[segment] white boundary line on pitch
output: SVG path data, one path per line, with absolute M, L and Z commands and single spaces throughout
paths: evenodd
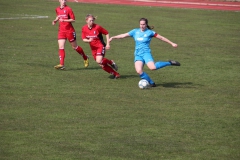
M 0 18 L 0 20 L 7 20 L 20 19 L 39 19 L 48 18 L 48 16 L 37 16 L 33 15 L 35 16 L 27 15 L 29 16 L 21 17 L 12 17 L 4 18 Z
M 197 5 L 212 6 L 218 6 L 233 7 L 240 7 L 240 5 L 223 4 L 219 4 L 205 3 L 190 2 L 186 2 L 170 1 L 158 1 L 154 0 L 156 1 L 152 0 L 133 0 L 136 1 L 143 2 L 158 3 L 163 3 L 178 4 L 182 4 L 193 5 Z

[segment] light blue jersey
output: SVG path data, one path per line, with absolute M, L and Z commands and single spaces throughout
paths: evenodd
M 143 56 L 143 54 L 147 54 L 150 53 L 151 55 L 150 43 L 152 38 L 156 33 L 153 31 L 149 29 L 144 30 L 146 31 L 141 31 L 141 29 L 139 28 L 135 29 L 134 29 L 127 33 L 130 35 L 130 36 L 134 38 L 135 42 L 135 56 Z
M 150 62 L 154 62 L 154 60 L 151 53 L 150 44 L 151 40 L 156 34 L 157 33 L 149 29 L 144 30 L 146 31 L 141 31 L 140 27 L 136 29 L 134 29 L 127 33 L 134 38 L 135 42 L 134 62 L 138 61 L 142 61 L 144 66 L 144 64 L 148 64 Z M 140 74 L 139 75 L 141 79 L 146 79 L 152 86 L 156 86 L 153 80 L 151 79 L 147 73 L 143 72 Z M 154 64 L 157 70 L 158 69 L 168 66 L 172 65 L 171 64 L 170 62 L 165 62 L 159 61 L 155 63 Z

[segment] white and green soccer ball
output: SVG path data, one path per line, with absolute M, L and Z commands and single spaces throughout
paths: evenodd
M 146 89 L 150 87 L 150 86 L 149 82 L 145 79 L 141 79 L 138 84 L 139 88 L 142 89 Z

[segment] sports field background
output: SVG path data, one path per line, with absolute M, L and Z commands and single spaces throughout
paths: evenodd
M 214 0 L 120 0 L 122 1 L 116 0 L 110 0 L 112 1 L 106 0 L 69 0 L 75 3 L 87 3 L 92 4 L 90 3 L 97 4 L 106 4 L 125 5 L 142 6 L 157 7 L 179 8 L 200 9 L 213 10 L 223 10 L 236 11 L 240 11 L 240 3 L 237 1 Z
M 195 9 L 188 9 L 100 4 L 68 3 L 73 10 L 76 16 L 75 28 L 78 36 L 77 41 L 90 57 L 90 67 L 85 69 L 81 57 L 66 43 L 66 71 L 58 71 L 52 67 L 58 63 L 57 26 L 50 25 L 55 16 L 54 10 L 60 3 L 50 0 L 39 1 L 35 0 L 10 1 L 0 1 L 0 41 L 0 118 L 0 159 L 8 160 L 23 159 L 41 159 L 122 160 L 170 159 L 177 160 L 196 159 L 213 160 L 236 160 L 240 159 L 240 145 L 239 126 L 240 114 L 239 110 L 240 102 L 239 76 L 240 64 L 240 17 L 239 12 Z M 108 58 L 113 59 L 119 66 L 119 71 L 122 77 L 116 80 L 100 69 L 91 56 L 88 44 L 82 42 L 80 38 L 81 26 L 85 25 L 84 16 L 91 13 L 99 17 L 95 21 L 109 30 L 110 35 L 114 35 L 127 32 L 139 25 L 138 20 L 142 17 L 149 18 L 149 24 L 155 26 L 154 30 L 180 45 L 176 49 L 163 42 L 153 39 L 151 45 L 153 55 L 155 60 L 166 60 L 173 59 L 181 62 L 182 67 L 169 67 L 154 71 L 145 70 L 155 81 L 158 87 L 146 90 L 140 90 L 137 85 L 139 78 L 134 69 L 133 62 L 134 41 L 130 38 L 112 41 L 111 48 L 106 54 Z

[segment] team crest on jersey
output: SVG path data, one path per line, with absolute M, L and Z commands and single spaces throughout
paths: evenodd
M 64 10 L 64 13 L 66 13 L 66 10 Z
M 96 34 L 96 31 L 94 31 L 94 34 Z
M 147 37 L 146 33 L 145 35 L 144 33 L 144 37 Z

